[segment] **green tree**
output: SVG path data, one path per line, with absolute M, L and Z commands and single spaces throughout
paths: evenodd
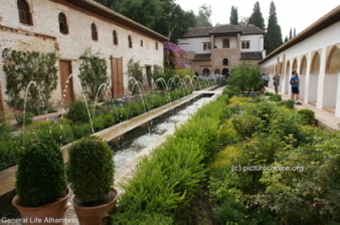
M 212 27 L 212 25 L 210 21 L 210 18 L 212 14 L 211 6 L 207 6 L 205 3 L 204 5 L 200 6 L 198 14 L 196 17 L 197 22 L 197 26 L 200 27 Z
M 253 90 L 254 91 L 260 90 L 258 89 L 263 86 L 263 81 L 261 81 L 260 76 L 260 69 L 257 65 L 253 65 L 249 62 L 247 62 L 243 61 L 239 66 L 236 66 L 231 69 L 231 75 L 228 79 L 228 84 L 238 89 L 241 93 L 245 93 L 247 90 L 248 94 Z
M 196 27 L 196 17 L 193 11 L 185 11 L 177 4 L 175 4 L 173 0 L 159 0 L 162 4 L 163 9 L 163 13 L 161 17 L 157 22 L 154 28 L 154 30 L 161 34 L 169 37 L 171 42 L 177 43 L 178 38 L 183 36 L 187 31 L 189 27 Z
M 260 6 L 259 2 L 256 2 L 253 9 L 253 12 L 248 21 L 248 24 L 253 24 L 259 28 L 263 30 L 265 30 L 265 26 L 264 21 L 262 14 L 260 10 Z
M 99 3 L 108 8 L 113 9 L 115 4 L 115 1 L 113 0 L 93 0 Z
M 151 29 L 154 29 L 157 23 L 160 19 L 163 13 L 163 8 L 161 2 L 157 0 L 123 0 L 125 1 L 121 1 L 117 2 L 114 8 L 117 12 L 122 14 L 127 17 L 137 22 L 142 24 L 147 27 Z
M 265 48 L 267 52 L 267 54 L 269 54 L 278 47 L 282 44 L 282 37 L 281 28 L 279 24 L 278 23 L 276 11 L 276 7 L 273 1 L 271 1 L 270 5 L 270 9 L 268 23 L 268 27 L 267 32 L 265 38 Z
M 231 24 L 238 25 L 238 12 L 237 7 L 232 6 L 231 10 L 230 23 Z

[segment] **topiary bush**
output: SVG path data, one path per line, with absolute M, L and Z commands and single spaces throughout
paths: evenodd
M 315 114 L 313 110 L 307 108 L 303 108 L 299 110 L 298 109 L 298 113 L 301 117 L 301 120 L 303 124 L 308 125 L 315 125 Z
M 87 136 L 82 138 L 71 146 L 69 150 L 69 162 L 68 173 L 71 183 L 71 187 L 75 193 L 76 199 L 83 206 L 87 206 L 87 207 L 100 205 L 108 202 L 105 198 L 114 182 L 114 170 L 113 151 L 105 141 L 95 136 Z
M 16 191 L 19 198 L 18 204 L 25 207 L 37 207 L 52 203 L 65 196 L 68 192 L 65 167 L 60 149 L 54 141 L 50 138 L 45 136 L 40 139 L 27 144 L 25 150 L 21 156 L 18 164 L 18 168 L 16 176 Z
M 83 122 L 89 122 L 89 117 L 86 105 L 83 101 L 75 101 L 71 103 L 70 104 L 67 109 L 67 111 L 66 118 L 70 120 L 74 123 Z

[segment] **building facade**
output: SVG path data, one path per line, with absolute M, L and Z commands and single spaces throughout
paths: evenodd
M 264 31 L 253 25 L 237 25 L 227 24 L 214 27 L 200 27 L 190 28 L 188 32 L 183 37 L 179 39 L 179 47 L 183 48 L 187 53 L 188 68 L 194 70 L 197 75 L 207 76 L 213 74 L 217 74 L 228 75 L 231 67 L 239 65 L 240 61 L 250 61 L 256 64 L 265 57 L 264 42 Z
M 81 89 L 76 80 L 79 73 L 80 62 L 79 58 L 88 48 L 94 53 L 98 53 L 101 58 L 105 58 L 107 66 L 107 73 L 111 81 L 111 87 L 112 97 L 122 97 L 125 93 L 128 86 L 127 66 L 130 59 L 140 64 L 145 76 L 150 76 L 156 66 L 163 67 L 163 42 L 168 40 L 166 37 L 91 0 L 7 0 L 1 1 L 0 14 L 0 53 L 7 48 L 23 51 L 56 52 L 59 58 L 58 65 L 59 82 L 57 89 L 52 94 L 50 101 L 52 105 L 57 106 L 80 97 Z M 6 103 L 7 97 L 6 92 L 6 76 L 3 69 L 4 59 L 0 57 L 0 110 L 7 109 Z M 67 81 L 72 81 L 71 85 L 66 85 Z
M 296 70 L 298 72 L 300 81 L 300 98 L 306 103 L 316 105 L 317 108 L 327 110 L 340 117 L 340 5 L 324 16 L 293 38 L 275 50 L 260 62 L 263 71 L 271 76 L 277 73 L 281 75 L 281 81 L 279 89 L 282 93 L 290 95 L 291 91 L 289 81 L 291 77 L 292 71 Z M 270 84 L 272 86 L 272 78 Z

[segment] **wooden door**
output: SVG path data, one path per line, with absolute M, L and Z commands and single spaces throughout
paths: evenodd
M 112 98 L 120 98 L 124 96 L 124 90 L 123 75 L 123 71 L 122 58 L 117 58 L 111 57 L 111 64 L 112 82 Z
M 73 81 L 73 78 L 68 76 L 73 73 L 72 72 L 72 65 L 71 61 L 61 60 L 60 61 L 60 78 L 61 92 L 62 100 L 63 104 L 67 105 L 73 101 L 74 101 Z

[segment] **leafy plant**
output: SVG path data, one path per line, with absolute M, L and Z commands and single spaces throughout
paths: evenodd
M 58 59 L 55 52 L 45 53 L 13 50 L 9 49 L 5 49 L 2 54 L 5 61 L 4 68 L 6 75 L 6 80 L 7 84 L 6 89 L 6 94 L 8 94 L 9 98 L 8 104 L 16 109 L 24 109 L 25 93 L 28 87 L 27 98 L 27 110 L 36 113 L 41 109 L 45 110 L 49 107 L 48 102 L 51 96 L 51 92 L 56 89 L 58 80 L 56 63 Z M 30 81 L 34 81 L 34 84 L 28 88 Z
M 315 114 L 313 110 L 306 108 L 302 108 L 304 109 L 301 109 L 297 111 L 298 113 L 301 117 L 302 123 L 308 125 L 315 125 Z
M 263 82 L 260 78 L 260 68 L 248 62 L 242 62 L 241 65 L 233 67 L 231 70 L 231 75 L 228 79 L 228 84 L 236 88 L 238 88 L 241 93 L 243 93 L 247 92 L 249 95 L 251 91 L 258 91 L 262 86 L 263 88 Z
M 84 53 L 80 57 L 81 62 L 79 68 L 80 72 L 79 77 L 81 79 L 81 83 L 89 98 L 92 101 L 96 100 L 97 94 L 99 98 L 102 98 L 104 93 L 103 90 L 99 90 L 100 85 L 108 83 L 107 71 L 107 67 L 105 58 L 100 58 L 99 53 L 93 54 L 90 49 L 86 49 Z
M 74 123 L 85 122 L 91 122 L 88 120 L 90 120 L 89 116 L 85 102 L 81 101 L 75 101 L 73 102 L 68 105 L 67 110 L 66 118 L 70 120 Z
M 19 205 L 27 207 L 36 207 L 52 203 L 66 195 L 67 191 L 66 172 L 65 167 L 60 149 L 52 139 L 45 136 L 40 138 L 40 139 L 26 145 L 25 150 L 21 156 L 18 164 L 18 168 L 16 176 L 16 190 L 19 197 Z
M 15 119 L 18 125 L 21 126 L 25 124 L 25 125 L 29 125 L 33 123 L 32 117 L 33 119 L 33 114 L 28 112 L 27 113 L 18 115 L 15 115 Z
M 133 82 L 129 80 L 129 90 L 132 91 L 133 94 L 138 94 L 140 90 L 139 89 L 144 83 L 143 73 L 139 62 L 134 62 L 132 58 L 131 58 L 128 63 L 128 76 L 134 78 L 135 80 L 135 82 Z M 137 84 L 135 83 L 136 81 L 137 83 Z
M 88 136 L 82 138 L 71 146 L 69 150 L 69 163 L 68 172 L 69 178 L 72 184 L 71 187 L 75 194 L 77 200 L 84 206 L 94 206 L 104 204 L 106 195 L 109 193 L 111 185 L 113 185 L 114 179 L 113 177 L 114 173 L 113 151 L 105 141 L 95 136 Z

